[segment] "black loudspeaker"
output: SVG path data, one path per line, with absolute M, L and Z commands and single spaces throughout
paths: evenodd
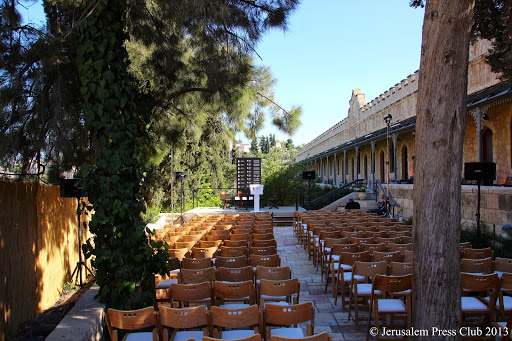
M 75 198 L 79 198 L 83 197 L 82 190 L 83 189 L 81 180 L 79 179 L 66 179 L 61 182 L 60 187 L 60 193 L 61 197 L 69 198 L 70 197 Z
M 494 181 L 496 178 L 496 163 L 492 162 L 473 162 L 469 163 L 465 163 L 464 168 L 464 178 L 467 180 L 471 180 Z
M 176 179 L 176 180 L 181 181 L 188 180 L 188 172 L 186 171 L 180 171 L 182 172 L 177 172 L 175 173 Z
M 316 176 L 316 175 L 315 171 L 304 171 L 303 174 L 303 180 L 315 180 Z

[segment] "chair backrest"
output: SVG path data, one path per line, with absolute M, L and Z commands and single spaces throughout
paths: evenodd
M 110 336 L 113 341 L 118 341 L 118 334 L 117 329 L 128 330 L 137 330 L 157 326 L 157 318 L 153 307 L 147 307 L 142 309 L 125 311 L 108 308 L 107 312 L 106 321 Z
M 206 326 L 209 324 L 208 318 L 208 314 L 206 306 L 202 305 L 194 307 L 190 307 L 182 309 L 173 308 L 163 305 L 159 306 L 160 323 L 162 327 L 168 327 L 178 329 L 185 329 L 196 328 Z
M 387 245 L 387 244 L 392 243 L 396 244 L 400 243 L 400 237 L 384 238 L 380 237 L 378 238 L 377 239 L 377 243 L 383 243 Z
M 340 256 L 340 263 L 343 264 L 349 265 L 353 265 L 355 261 L 365 262 L 369 262 L 371 259 L 371 254 L 368 252 L 342 252 Z
M 247 240 L 225 240 L 224 242 L 224 246 L 229 247 L 246 247 L 249 245 L 249 241 Z
M 489 247 L 487 248 L 481 249 L 477 249 L 469 248 L 463 249 L 463 258 L 472 259 L 482 259 L 486 258 L 491 257 L 493 256 L 493 252 L 491 248 Z
M 363 276 L 372 280 L 377 274 L 382 275 L 387 275 L 387 264 L 385 261 L 377 262 L 367 262 L 355 261 L 353 264 L 352 273 L 352 277 L 357 276 Z
M 388 264 L 393 261 L 396 262 L 401 262 L 402 260 L 402 255 L 400 251 L 390 252 L 384 252 L 374 251 L 373 254 L 373 261 L 386 261 Z
M 256 247 L 253 246 L 249 247 L 249 254 L 260 255 L 272 255 L 277 254 L 277 248 L 273 246 L 267 247 Z
M 256 280 L 266 279 L 267 280 L 284 280 L 291 279 L 291 270 L 289 266 L 283 267 L 272 267 L 260 266 L 256 266 L 256 270 L 255 275 Z
M 389 243 L 388 245 L 387 243 L 387 251 L 390 252 L 400 251 L 402 254 L 403 256 L 403 251 L 412 251 L 412 243 L 402 244 Z
M 375 291 L 379 290 L 385 293 L 393 293 L 412 289 L 412 275 L 397 276 L 376 275 L 373 280 L 372 287 L 372 296 Z
M 197 241 L 179 241 L 181 242 L 177 242 L 174 244 L 176 249 L 185 248 L 186 248 L 189 250 L 190 250 L 195 246 L 196 242 Z
M 187 284 L 171 284 L 171 297 L 172 301 L 181 303 L 188 302 L 195 302 L 204 301 L 212 298 L 212 285 L 208 282 L 201 282 L 203 283 Z
M 300 338 L 291 338 L 279 336 L 273 335 L 275 336 L 271 336 L 270 341 L 332 341 L 331 337 L 329 336 L 328 332 L 324 332 L 312 336 L 308 336 Z
M 275 297 L 282 296 L 286 296 L 290 299 L 293 294 L 299 295 L 300 291 L 300 282 L 296 277 L 291 279 L 283 280 L 271 280 L 261 279 L 258 288 L 258 294 L 261 298 L 262 295 Z
M 232 234 L 252 234 L 252 229 L 248 228 L 242 228 L 238 227 L 233 229 L 232 230 Z
M 331 249 L 330 255 L 341 255 L 341 253 L 346 252 L 357 252 L 359 248 L 359 246 L 355 244 L 334 244 Z
M 250 327 L 254 326 L 258 328 L 258 332 L 261 325 L 261 317 L 259 309 L 257 305 L 253 305 L 245 308 L 234 309 L 230 309 L 213 306 L 211 308 L 211 319 L 212 327 L 231 328 L 239 328 Z
M 253 240 L 269 240 L 274 239 L 274 237 L 273 233 L 267 233 L 263 234 L 253 234 L 252 236 Z
M 222 240 L 215 240 L 211 241 L 201 240 L 199 242 L 199 247 L 203 248 L 214 247 L 220 247 L 221 243 L 222 245 Z
M 270 339 L 270 326 L 290 326 L 310 322 L 307 326 L 307 336 L 313 335 L 314 331 L 314 327 L 315 311 L 312 302 L 304 302 L 306 303 L 291 305 L 277 305 L 269 303 L 265 305 L 263 316 L 263 320 L 265 325 L 267 339 Z
M 477 274 L 465 273 L 461 273 L 461 285 L 463 293 L 478 292 L 487 292 L 487 296 L 492 296 L 492 299 L 495 299 L 498 288 L 500 282 L 498 274 L 489 274 L 485 275 Z M 492 307 L 495 304 L 491 304 Z
M 393 276 L 401 276 L 405 275 L 412 274 L 413 271 L 412 262 L 390 262 L 389 265 L 389 274 Z
M 271 239 L 267 240 L 253 240 L 252 242 L 252 246 L 259 247 L 267 247 L 272 246 L 277 247 L 277 243 L 275 239 Z
M 253 281 L 236 282 L 230 282 L 214 281 L 214 294 L 215 300 L 220 299 L 221 301 L 226 299 L 231 300 L 240 300 L 248 297 L 250 304 L 255 304 L 255 289 Z
M 361 243 L 359 246 L 359 251 L 364 252 L 362 251 L 367 251 L 371 253 L 374 251 L 376 251 L 385 252 L 387 249 L 386 244 L 382 243 L 374 244 Z
M 258 333 L 257 333 L 250 336 L 244 338 L 232 339 L 229 340 L 233 341 L 260 341 L 262 340 L 262 336 Z M 210 337 L 208 336 L 203 336 L 202 339 L 202 341 L 221 341 L 222 339 Z
M 231 231 L 222 229 L 220 230 L 214 229 L 210 231 L 210 234 L 213 236 L 221 236 L 225 239 L 226 239 L 230 236 L 230 232 Z
M 495 262 L 495 266 L 494 271 L 499 271 L 503 272 L 512 273 L 512 259 L 508 258 L 506 258 L 496 257 Z
M 338 244 L 348 244 L 348 238 L 326 238 L 324 242 L 324 247 L 328 248 L 332 248 L 333 245 Z
M 413 261 L 413 251 L 410 251 L 406 250 L 402 252 L 402 257 L 403 255 L 402 261 L 405 263 L 412 263 Z
M 367 244 L 371 244 L 375 243 L 375 241 L 373 237 L 365 238 L 367 237 L 361 238 L 363 237 L 354 237 L 351 239 L 351 243 L 359 245 L 363 244 L 363 243 Z
M 216 257 L 218 248 L 214 246 L 214 247 L 205 248 L 193 247 L 191 251 L 192 251 L 192 258 L 214 258 Z
M 491 257 L 481 259 L 467 259 L 465 258 L 461 259 L 461 271 L 468 273 L 477 273 L 488 274 L 492 272 L 494 267 L 494 263 Z
M 182 263 L 182 267 L 185 269 L 203 269 L 213 267 L 213 263 L 211 258 L 183 258 Z
M 258 266 L 258 265 L 262 266 L 273 267 L 279 267 L 281 263 L 281 260 L 279 255 L 278 254 L 270 255 L 256 255 L 252 254 L 249 258 L 249 264 L 254 267 Z
M 239 268 L 244 267 L 249 265 L 248 261 L 246 256 L 239 256 L 235 257 L 217 257 L 215 261 L 215 265 L 218 269 L 220 267 L 235 268 Z
M 248 249 L 246 246 L 234 247 L 229 247 L 225 246 L 220 248 L 220 256 L 225 257 L 234 257 L 243 256 L 247 257 L 248 255 Z
M 252 266 L 247 266 L 246 267 L 236 268 L 232 268 L 218 267 L 217 272 L 216 281 L 234 282 L 240 282 L 249 280 L 254 281 L 254 272 Z
M 212 267 L 208 268 L 202 269 L 181 269 L 180 274 L 181 283 L 187 284 L 207 282 L 211 283 L 215 280 L 216 276 L 215 269 Z
M 229 235 L 229 240 L 244 241 L 250 241 L 251 239 L 251 235 L 247 233 L 243 234 L 233 234 Z
M 187 248 L 179 248 L 175 249 L 169 249 L 168 251 L 170 259 L 171 258 L 176 258 L 180 261 L 182 261 L 186 256 L 189 252 L 189 249 Z
M 503 290 L 509 291 L 512 290 L 512 273 L 503 273 L 501 279 L 500 289 Z

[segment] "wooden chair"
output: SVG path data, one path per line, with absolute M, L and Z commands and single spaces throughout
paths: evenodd
M 387 252 L 394 252 L 399 251 L 402 255 L 402 257 L 404 253 L 402 252 L 407 251 L 412 251 L 412 243 L 402 244 L 389 243 L 388 245 L 387 243 Z
M 223 308 L 236 309 L 246 307 L 255 304 L 255 298 L 256 300 L 254 282 L 250 279 L 249 281 L 239 282 L 230 282 L 214 281 L 214 292 L 215 304 Z M 243 302 L 241 303 L 233 303 L 235 302 Z
M 220 247 L 222 244 L 222 240 L 215 240 L 211 241 L 201 240 L 199 242 L 199 247 L 203 248 L 216 247 Z
M 207 310 L 204 305 L 182 309 L 171 308 L 161 304 L 159 307 L 159 313 L 161 333 L 163 336 L 163 340 L 168 341 L 188 340 L 201 341 L 203 337 L 208 335 L 210 330 L 210 323 Z M 172 328 L 173 331 L 169 339 L 169 332 L 168 328 Z
M 148 307 L 144 309 L 123 311 L 109 308 L 106 315 L 106 322 L 110 337 L 112 341 L 118 341 L 118 330 L 134 331 L 153 327 L 152 332 L 141 332 L 131 333 L 136 337 L 140 337 L 146 340 L 151 340 L 155 341 L 159 340 L 158 333 L 158 319 L 153 307 Z
M 494 308 L 496 303 L 496 299 L 499 286 L 499 278 L 497 274 L 482 275 L 466 273 L 462 272 L 461 275 L 461 285 L 463 295 L 461 298 L 461 303 L 462 325 L 470 326 L 475 324 L 483 326 L 487 326 L 490 322 L 494 322 Z M 480 324 L 465 321 L 465 316 L 474 316 L 474 315 L 483 317 L 483 322 Z M 464 295 L 472 293 L 481 293 L 485 292 L 486 296 L 464 296 Z M 488 296 L 488 300 L 484 299 Z
M 402 260 L 402 255 L 400 251 L 390 252 L 384 252 L 374 251 L 372 257 L 372 258 L 374 262 L 385 261 L 389 264 L 391 262 L 401 262 Z
M 182 265 L 183 269 L 203 269 L 213 267 L 213 262 L 211 258 L 184 258 L 182 261 Z
M 253 240 L 252 242 L 252 246 L 257 247 L 269 247 L 274 246 L 272 247 L 277 247 L 277 243 L 275 239 L 270 239 L 268 240 Z
M 367 252 L 371 253 L 374 251 L 385 252 L 387 251 L 387 247 L 385 243 L 371 244 L 361 243 L 359 246 L 359 251 L 363 252 L 365 251 L 369 251 Z
M 249 264 L 255 268 L 257 266 L 275 267 L 279 267 L 281 263 L 281 261 L 280 256 L 276 254 L 272 255 L 259 255 L 252 254 L 249 258 Z
M 496 301 L 495 307 L 500 313 L 500 321 L 506 321 L 505 313 L 512 311 L 512 297 L 508 295 L 504 295 L 504 291 L 510 293 L 512 290 L 512 273 L 503 273 L 500 280 L 500 284 Z M 487 297 L 484 299 L 488 302 L 490 302 L 491 297 Z
M 272 255 L 277 254 L 277 248 L 273 246 L 267 247 L 256 247 L 253 246 L 249 247 L 249 254 L 252 255 L 252 254 L 257 255 Z
M 400 243 L 400 237 L 393 237 L 391 238 L 377 238 L 377 243 L 383 243 L 387 245 L 391 243 L 396 244 Z
M 393 315 L 406 315 L 405 329 L 411 329 L 411 301 L 410 296 L 406 296 L 405 302 L 398 298 L 387 298 L 387 293 L 391 294 L 406 291 L 412 289 L 412 275 L 398 276 L 392 276 L 376 275 L 373 280 L 370 301 L 367 334 L 366 340 L 368 341 L 372 315 L 374 315 L 374 320 L 375 326 L 380 332 L 379 323 L 381 315 L 388 314 Z M 374 338 L 379 341 L 379 333 L 377 333 Z
M 492 322 L 491 326 L 495 327 L 499 335 L 503 335 L 501 341 L 510 341 L 511 332 L 512 328 L 512 312 L 509 311 L 509 317 L 507 321 L 496 322 Z
M 239 268 L 244 267 L 249 265 L 248 261 L 246 256 L 230 257 L 220 257 L 220 256 L 216 258 L 215 262 L 215 266 L 218 268 L 222 267 L 233 268 Z
M 335 306 L 337 303 L 338 294 L 341 288 L 341 295 L 342 311 L 345 312 L 346 296 L 347 284 L 350 288 L 350 284 L 352 281 L 352 273 L 351 273 L 353 264 L 357 261 L 364 262 L 368 262 L 372 259 L 369 252 L 359 252 L 355 253 L 347 252 L 342 252 L 338 264 L 338 269 L 335 275 L 335 281 L 333 289 L 333 296 L 335 299 Z M 354 276 L 354 280 L 362 281 L 366 278 L 358 275 Z M 346 269 L 350 268 L 350 270 Z
M 251 235 L 247 233 L 245 234 L 233 234 L 229 235 L 229 240 L 238 241 L 245 241 L 249 242 L 251 239 Z
M 489 274 L 493 272 L 494 267 L 494 263 L 491 257 L 481 259 L 469 259 L 463 258 L 461 261 L 461 271 L 467 273 Z
M 212 304 L 212 300 L 213 294 L 212 287 L 210 282 L 201 282 L 203 283 L 185 284 L 171 284 L 171 299 L 173 303 L 177 303 L 178 307 L 181 308 L 188 307 L 190 303 L 203 304 L 209 308 Z
M 261 314 L 256 304 L 249 307 L 237 309 L 229 309 L 212 306 L 211 309 L 211 322 L 213 330 L 213 337 L 225 340 L 239 339 L 249 337 L 255 334 L 258 334 L 261 329 L 262 331 Z M 223 330 L 228 327 L 231 330 Z M 247 329 L 240 329 L 242 328 L 249 328 Z
M 322 279 L 325 268 L 325 264 L 327 264 L 329 260 L 328 259 L 333 245 L 338 244 L 347 244 L 349 243 L 347 238 L 339 237 L 341 238 L 326 238 L 321 249 L 319 257 L 320 257 L 320 264 Z
M 496 273 L 501 277 L 503 273 L 512 273 L 512 259 L 506 258 L 496 257 L 494 264 L 494 273 Z
M 329 277 L 331 276 L 332 288 L 334 288 L 335 284 L 335 275 L 338 271 L 340 266 L 339 260 L 341 256 L 341 253 L 346 252 L 357 252 L 359 248 L 357 244 L 334 244 L 331 249 L 330 253 L 324 266 L 324 271 L 326 275 L 325 285 L 324 292 L 327 292 L 327 289 L 329 281 Z M 351 271 L 351 266 L 341 265 L 344 270 Z
M 260 279 L 257 289 L 258 299 L 259 304 L 262 309 L 265 305 L 265 301 L 280 302 L 279 304 L 298 304 L 300 297 L 300 283 L 296 277 L 291 279 L 281 280 L 272 280 Z
M 374 244 L 375 242 L 374 238 L 372 237 L 366 238 L 368 237 L 354 237 L 351 239 L 351 243 L 354 244 L 358 245 L 365 244 Z
M 387 275 L 387 264 L 385 261 L 377 262 L 361 262 L 357 261 L 353 263 L 349 301 L 348 318 L 350 321 L 351 315 L 351 307 L 354 306 L 354 320 L 357 328 L 359 325 L 359 307 L 360 303 L 366 303 L 368 302 L 372 292 L 372 284 L 371 282 L 376 275 Z M 363 302 L 359 302 L 359 298 L 363 298 Z M 360 280 L 362 276 L 365 280 Z
M 254 274 L 253 267 L 249 266 L 238 268 L 229 268 L 221 267 L 217 268 L 217 272 L 216 279 L 217 281 L 232 282 L 241 282 L 250 280 L 254 282 Z
M 312 302 L 304 302 L 306 303 L 285 306 L 272 304 L 270 303 L 265 306 L 263 314 L 263 324 L 264 324 L 266 340 L 270 340 L 271 336 L 278 336 L 294 338 L 299 338 L 307 336 L 312 336 L 314 332 L 314 326 L 315 312 Z M 298 327 L 296 326 L 303 323 L 308 323 L 306 326 L 306 334 L 302 327 Z M 281 328 L 272 328 L 278 326 Z
M 489 246 L 488 248 L 480 249 L 467 248 L 463 249 L 463 258 L 470 259 L 481 259 L 488 258 L 493 256 L 493 252 L 491 248 Z
M 322 332 L 322 333 L 311 336 L 304 337 L 300 338 L 291 338 L 279 336 L 271 336 L 270 341 L 332 341 L 332 339 L 329 335 L 328 332 Z
M 248 255 L 248 249 L 246 246 L 236 247 L 229 247 L 225 246 L 220 248 L 220 256 L 225 257 L 236 257 L 243 256 L 247 257 Z
M 253 234 L 252 237 L 253 241 L 256 240 L 270 240 L 274 239 L 274 237 L 273 233 L 266 233 L 264 234 Z
M 402 252 L 402 262 L 407 263 L 412 263 L 413 261 L 413 251 L 408 251 L 406 250 Z
M 171 258 L 176 258 L 181 262 L 189 253 L 189 249 L 187 248 L 178 248 L 174 249 L 169 249 L 168 251 L 170 259 Z
M 180 283 L 187 284 L 199 283 L 206 282 L 213 283 L 216 277 L 215 269 L 212 267 L 208 268 L 202 269 L 182 269 L 180 273 Z
M 192 258 L 209 258 L 211 259 L 216 257 L 218 249 L 217 247 L 201 248 L 197 247 L 193 247 L 191 251 L 192 253 Z
M 195 245 L 197 243 L 194 241 L 186 241 L 188 242 L 183 241 L 179 241 L 174 244 L 176 249 L 186 248 L 187 249 L 190 251 Z

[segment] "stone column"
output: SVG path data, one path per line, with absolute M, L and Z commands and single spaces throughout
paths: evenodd
M 346 184 L 347 182 L 346 178 L 347 168 L 347 151 L 345 150 L 342 152 L 344 153 L 343 166 L 343 184 Z
M 337 185 L 337 157 L 335 152 L 334 155 L 334 179 L 333 181 L 334 185 Z
M 354 180 L 355 180 L 359 178 L 360 166 L 359 148 L 359 146 L 357 146 L 355 147 L 356 155 L 355 179 L 351 179 Z
M 329 161 L 329 157 L 330 156 L 326 155 L 326 169 L 327 183 L 329 183 L 330 168 Z
M 396 149 L 398 136 L 397 134 L 393 134 L 392 136 L 393 146 L 393 171 L 394 175 L 393 178 L 396 179 L 396 174 L 397 164 L 396 159 L 397 161 L 396 153 Z
M 372 182 L 372 191 L 375 184 L 375 148 L 376 144 L 374 140 L 372 140 L 371 143 L 371 164 Z

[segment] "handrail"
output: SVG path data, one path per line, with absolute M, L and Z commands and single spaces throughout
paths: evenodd
M 311 201 L 308 201 L 308 209 L 314 204 L 318 202 L 323 199 L 333 195 L 337 192 L 349 187 L 353 186 L 354 184 L 359 183 L 364 181 L 364 179 L 356 179 L 356 180 L 337 188 L 332 191 L 325 194 Z
M 391 206 L 399 206 L 398 204 L 393 198 L 389 197 L 387 192 L 382 185 L 379 179 L 375 179 L 375 185 L 382 190 L 384 196 Z M 376 202 L 378 202 L 378 195 L 376 197 Z M 378 191 L 376 192 L 378 193 Z

